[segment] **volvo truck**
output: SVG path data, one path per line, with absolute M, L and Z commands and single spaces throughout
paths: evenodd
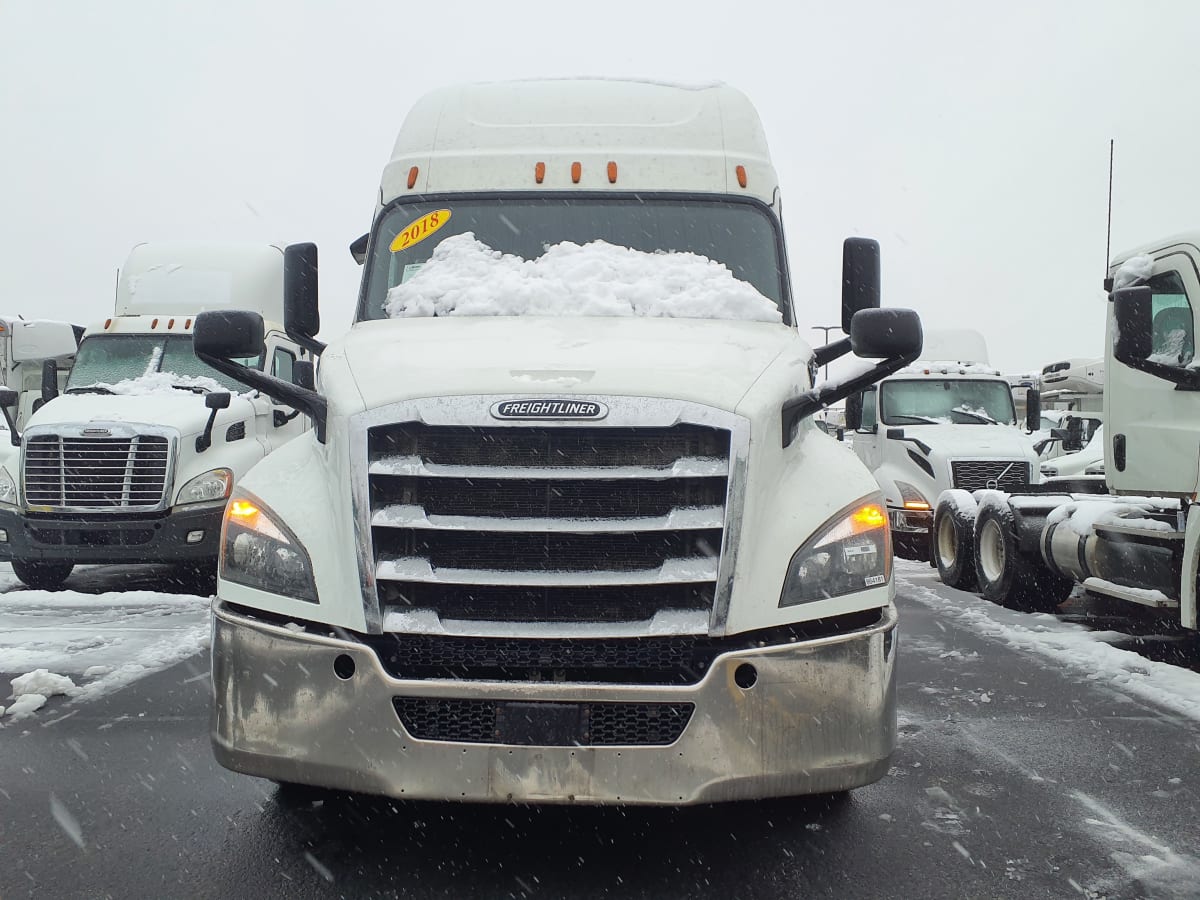
M 16 576 L 32 588 L 58 588 L 77 564 L 169 563 L 204 576 L 215 571 L 224 506 L 235 481 L 255 463 L 305 429 L 308 421 L 290 408 L 251 390 L 199 360 L 192 351 L 196 316 L 205 309 L 250 308 L 265 318 L 263 341 L 245 354 L 242 362 L 289 380 L 307 352 L 283 333 L 283 247 L 178 243 L 149 243 L 134 247 L 119 274 L 113 313 L 85 330 L 63 392 L 46 403 L 20 428 L 13 422 L 0 461 L 0 559 L 10 561 Z M 0 400 L 7 407 L 16 399 L 11 389 Z
M 1044 493 L 948 492 L 939 499 L 935 515 L 936 561 L 943 581 L 952 586 L 979 590 L 988 600 L 1052 611 L 1078 586 L 1090 594 L 1164 611 L 1189 629 L 1197 629 L 1197 581 L 1200 552 L 1200 517 L 1196 506 L 1200 474 L 1200 371 L 1194 351 L 1200 294 L 1200 234 L 1188 234 L 1156 241 L 1114 258 L 1106 279 L 1106 350 L 1103 369 L 1103 427 L 1092 439 L 1102 441 L 1104 494 L 1065 493 L 1052 482 Z
M 307 391 L 236 362 L 260 343 L 263 326 L 256 312 L 202 312 L 196 325 L 196 353 L 218 371 L 306 412 L 315 428 L 256 465 L 235 488 L 226 508 L 213 635 L 213 750 L 222 766 L 281 783 L 438 800 L 679 805 L 764 796 L 843 792 L 883 777 L 896 741 L 896 606 L 885 502 L 867 468 L 813 424 L 814 414 L 917 357 L 922 337 L 915 312 L 879 308 L 879 244 L 850 238 L 843 247 L 842 337 L 815 351 L 800 337 L 781 224 L 778 182 L 755 108 L 730 86 L 684 87 L 606 79 L 472 84 L 434 91 L 411 108 L 383 173 L 369 237 L 351 249 L 365 261 L 356 317 L 347 337 L 319 344 L 315 246 L 288 248 L 286 331 L 321 355 L 317 387 Z M 873 361 L 852 377 L 814 385 L 818 367 L 850 352 Z

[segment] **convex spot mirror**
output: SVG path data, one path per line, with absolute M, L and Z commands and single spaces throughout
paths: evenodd
M 852 352 L 858 357 L 870 359 L 912 357 L 920 353 L 923 345 L 923 333 L 919 316 L 914 310 L 886 308 L 861 310 L 855 313 L 850 323 L 850 338 Z

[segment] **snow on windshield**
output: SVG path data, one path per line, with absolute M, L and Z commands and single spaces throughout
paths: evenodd
M 148 371 L 136 378 L 126 379 L 113 383 L 97 382 L 88 387 L 101 389 L 113 394 L 140 396 L 160 394 L 178 394 L 181 390 L 197 392 L 219 392 L 227 389 L 215 379 L 205 376 L 181 375 L 167 371 Z
M 531 260 L 494 250 L 468 232 L 445 239 L 416 275 L 388 291 L 385 310 L 392 318 L 430 316 L 630 316 L 751 320 L 777 323 L 783 321 L 778 307 L 748 283 L 736 279 L 725 265 L 691 252 L 643 252 L 597 240 L 584 245 L 566 242 L 549 246 L 541 257 Z

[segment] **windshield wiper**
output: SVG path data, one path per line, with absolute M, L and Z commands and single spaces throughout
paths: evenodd
M 982 413 L 962 408 L 955 408 L 950 412 L 973 417 L 982 423 L 993 424 L 1000 424 L 998 421 Z
M 178 390 L 187 391 L 198 394 L 206 394 L 210 392 L 209 389 L 198 385 L 192 385 L 172 384 L 171 387 Z
M 97 385 L 77 387 L 67 388 L 64 393 L 70 394 L 83 393 L 92 393 L 108 395 L 114 394 L 113 390 Z
M 927 424 L 939 424 L 937 420 L 919 415 L 893 414 L 888 417 L 890 419 L 903 419 L 911 422 Z

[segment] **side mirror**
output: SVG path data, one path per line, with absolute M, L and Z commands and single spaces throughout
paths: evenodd
M 302 346 L 318 356 L 324 349 L 326 345 L 314 338 L 320 329 L 320 321 L 318 303 L 318 271 L 317 248 L 312 242 L 288 245 L 284 252 L 284 319 L 285 333 Z
M 852 320 L 857 312 L 879 308 L 881 300 L 880 249 L 878 242 L 864 238 L 847 238 L 843 245 L 842 290 L 842 331 L 847 334 L 851 333 Z
M 857 431 L 861 428 L 863 408 L 863 394 L 860 392 L 847 396 L 845 408 L 845 428 L 852 431 Z
M 8 426 L 11 445 L 20 446 L 21 440 L 10 408 L 15 408 L 19 400 L 19 393 L 15 390 L 7 388 L 0 388 L 0 412 Z
M 1031 388 L 1026 391 L 1026 432 L 1032 433 L 1040 429 L 1041 418 L 1041 406 L 1040 393 L 1035 389 Z
M 42 362 L 41 377 L 41 398 L 43 403 L 48 402 L 58 396 L 58 370 L 57 363 L 52 359 L 47 359 Z
M 836 430 L 836 437 L 838 441 L 845 441 L 845 428 L 840 426 Z
M 215 310 L 198 313 L 193 332 L 193 347 L 197 357 L 202 354 L 223 359 L 254 357 L 264 353 L 265 331 L 262 316 L 256 312 L 240 310 Z
M 369 234 L 364 234 L 349 244 L 349 249 L 353 259 L 360 266 L 365 264 L 369 239 Z
M 195 440 L 195 448 L 197 453 L 205 452 L 211 444 L 211 433 L 218 411 L 229 407 L 232 395 L 228 392 L 221 392 L 213 392 L 205 395 L 205 406 L 211 411 L 204 430 Z
M 1121 288 L 1114 295 L 1114 312 L 1116 331 L 1114 355 L 1117 361 L 1132 366 L 1147 359 L 1152 354 L 1152 290 L 1146 286 Z
M 293 384 L 307 390 L 315 390 L 315 367 L 312 361 L 308 360 L 298 360 L 293 365 Z
M 911 310 L 889 308 L 860 310 L 853 315 L 849 328 L 851 348 L 855 355 L 864 358 L 884 358 L 915 357 L 920 354 L 923 346 L 923 334 L 919 316 Z

